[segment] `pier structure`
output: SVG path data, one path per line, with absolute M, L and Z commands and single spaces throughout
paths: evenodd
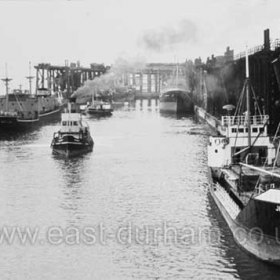
M 125 86 L 131 87 L 135 89 L 135 99 L 158 99 L 161 91 L 168 85 L 173 78 L 174 81 L 176 74 L 176 68 L 178 68 L 178 72 L 180 77 L 184 79 L 186 78 L 186 68 L 185 63 L 178 64 L 172 63 L 150 63 L 145 65 L 145 67 L 124 72 L 121 78 L 121 83 Z
M 280 116 L 279 112 L 280 108 L 280 61 L 279 62 L 280 54 L 280 40 L 270 41 L 269 29 L 264 30 L 264 31 L 264 40 L 263 44 L 250 49 L 249 61 L 250 77 L 251 83 L 258 98 L 258 102 L 264 114 L 268 114 L 270 117 L 270 127 L 273 132 L 276 129 L 280 120 Z M 237 64 L 237 68 L 241 75 L 245 75 L 245 70 L 242 64 L 245 64 L 245 60 L 244 53 L 242 53 L 234 58 Z
M 241 92 L 245 77 L 245 51 L 234 55 L 232 50 L 228 48 L 222 56 L 212 56 L 207 59 L 206 63 L 202 63 L 199 59 L 195 60 L 194 65 L 194 71 L 197 73 L 196 78 L 196 86 L 195 95 L 200 101 L 199 105 L 207 108 L 207 112 L 215 116 L 219 116 L 224 113 L 222 109 L 223 105 L 228 104 L 236 105 Z M 250 81 L 258 100 L 251 100 L 251 104 L 252 112 L 255 108 L 257 102 L 263 114 L 268 114 L 270 119 L 269 127 L 269 132 L 273 133 L 276 129 L 280 120 L 280 40 L 270 41 L 269 28 L 264 31 L 264 39 L 263 44 L 248 49 L 250 75 Z M 205 92 L 207 92 L 207 103 L 205 103 Z M 205 89 L 203 92 L 201 89 Z
M 36 92 L 43 89 L 48 90 L 51 92 L 62 92 L 67 99 L 71 94 L 81 86 L 88 80 L 92 80 L 96 77 L 98 77 L 106 72 L 110 69 L 102 64 L 91 63 L 90 67 L 81 67 L 79 62 L 75 63 L 71 63 L 70 64 L 66 60 L 64 66 L 52 65 L 48 63 L 42 63 L 33 67 L 36 69 Z

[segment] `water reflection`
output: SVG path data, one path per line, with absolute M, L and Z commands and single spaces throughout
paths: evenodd
M 184 119 L 193 119 L 193 115 L 186 113 L 181 113 L 165 112 L 160 112 L 160 116 L 166 118 L 181 120 Z
M 84 217 L 84 215 L 81 205 L 82 207 L 84 196 L 84 191 L 83 187 L 85 180 L 83 177 L 85 176 L 84 171 L 84 165 L 88 155 L 83 155 L 80 157 L 74 158 L 70 158 L 66 159 L 53 156 L 53 159 L 57 162 L 57 167 L 61 170 L 59 172 L 63 182 L 63 190 L 62 188 L 63 195 L 63 199 L 61 202 L 61 206 L 67 213 L 68 219 L 67 217 L 68 226 L 78 225 Z
M 135 105 L 134 105 L 136 110 L 149 111 L 155 112 L 158 111 L 159 107 L 158 108 L 159 101 L 155 99 L 138 99 L 135 101 Z

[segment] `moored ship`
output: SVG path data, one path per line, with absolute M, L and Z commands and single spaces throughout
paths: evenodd
M 173 113 L 193 113 L 194 107 L 194 105 L 190 91 L 188 90 L 184 80 L 179 79 L 179 73 L 178 64 L 176 68 L 176 72 L 175 81 L 174 78 L 168 84 L 162 91 L 159 98 L 159 108 L 160 112 Z
M 231 231 L 236 242 L 248 252 L 260 259 L 269 262 L 280 265 L 280 169 L 277 165 L 278 159 L 279 146 L 277 147 L 275 139 L 272 141 L 267 132 L 267 126 L 270 116 L 263 114 L 258 107 L 256 111 L 252 116 L 250 110 L 249 91 L 249 70 L 247 70 L 246 81 L 240 99 L 241 101 L 244 96 L 246 91 L 247 107 L 247 111 L 241 115 L 241 106 L 237 107 L 236 114 L 232 115 L 222 116 L 219 136 L 210 136 L 208 147 L 209 189 L 213 199 L 227 223 Z
M 160 96 L 159 103 L 159 109 L 161 112 L 174 113 L 193 113 L 194 106 L 193 101 L 192 101 L 190 92 L 186 90 L 178 88 L 171 88 L 164 91 L 162 92 Z
M 10 94 L 5 97 L 0 97 L 0 130 L 17 129 L 24 129 L 40 123 L 40 122 L 50 120 L 54 118 L 58 118 L 60 114 L 63 105 L 59 101 L 55 95 L 51 95 L 47 90 L 41 91 L 37 95 L 33 95 L 29 94 L 29 91 L 15 90 Z
M 0 130 L 5 131 L 7 130 L 14 131 L 31 128 L 40 123 L 44 121 L 48 121 L 59 117 L 61 110 L 63 106 L 62 96 L 59 96 L 59 93 L 52 94 L 51 90 L 44 88 L 37 88 L 35 94 L 32 94 L 32 85 L 31 80 L 34 78 L 30 75 L 26 78 L 29 79 L 29 90 L 25 90 L 19 89 L 13 90 L 10 94 L 9 89 L 9 83 L 11 79 L 7 77 L 2 79 L 5 83 L 6 88 L 6 92 L 5 96 L 0 96 Z
M 21 90 L 14 90 L 12 94 L 6 94 L 6 97 L 0 97 L 0 130 L 15 129 L 21 127 L 29 126 L 39 122 L 38 101 L 34 96 L 29 95 L 29 91 L 25 92 Z

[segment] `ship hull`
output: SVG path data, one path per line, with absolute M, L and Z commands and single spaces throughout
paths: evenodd
M 61 113 L 62 109 L 65 106 L 60 106 L 60 107 L 56 109 L 49 112 L 41 113 L 39 115 L 39 120 L 43 122 L 55 120 L 59 120 L 60 118 Z
M 173 113 L 193 113 L 194 109 L 194 105 L 189 93 L 185 91 L 178 89 L 173 89 L 175 90 L 170 90 L 163 93 L 162 94 L 159 101 L 159 108 L 160 112 Z
M 213 183 L 211 171 L 209 167 L 209 191 L 211 196 L 223 217 L 232 233 L 235 241 L 240 247 L 250 254 L 263 261 L 271 263 L 276 265 L 280 265 L 280 239 L 264 234 L 262 230 L 258 227 L 254 227 L 248 228 L 237 219 L 243 211 L 246 211 L 246 207 L 241 210 L 233 210 L 232 201 L 229 195 L 227 196 L 230 198 L 225 197 L 221 197 L 219 193 L 219 187 Z M 237 203 L 235 207 L 238 207 Z
M 90 152 L 92 152 L 93 148 L 93 142 L 89 143 L 76 143 L 66 142 L 64 143 L 54 144 L 52 145 L 53 153 L 54 155 L 58 155 L 68 157 L 72 157 L 76 156 Z
M 177 102 L 160 102 L 159 107 L 160 112 L 175 113 L 177 113 Z
M 0 116 L 0 131 L 17 131 L 30 129 L 35 127 L 46 122 L 57 120 L 59 120 L 60 115 L 61 113 L 62 107 L 59 107 L 58 109 L 48 112 L 40 114 L 39 113 L 39 118 L 35 119 L 20 119 L 14 116 Z
M 111 116 L 113 111 L 112 109 L 108 110 L 101 110 L 88 108 L 87 113 L 91 115 L 98 116 Z
M 2 117 L 1 115 L 0 120 L 0 131 L 14 131 L 25 130 L 27 129 L 36 127 L 39 123 L 39 119 L 23 120 L 16 117 Z

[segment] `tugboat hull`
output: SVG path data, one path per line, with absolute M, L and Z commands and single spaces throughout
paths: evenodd
M 53 154 L 62 156 L 71 157 L 80 155 L 85 153 L 92 152 L 93 148 L 93 141 L 92 144 L 71 143 L 67 143 L 55 144 L 52 145 L 53 150 Z
M 113 111 L 113 109 L 111 103 L 98 100 L 94 100 L 91 105 L 88 106 L 86 110 L 87 113 L 91 115 L 103 117 L 104 116 L 111 116 Z
M 113 111 L 112 109 L 107 110 L 103 110 L 95 109 L 88 108 L 87 113 L 91 115 L 98 116 L 102 116 L 100 117 L 107 116 L 111 116 Z

